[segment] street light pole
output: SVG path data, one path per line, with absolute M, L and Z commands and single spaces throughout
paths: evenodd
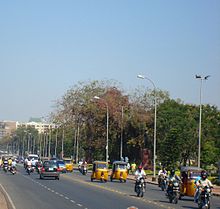
M 108 156 L 109 158 L 108 153 L 108 145 L 109 141 L 108 134 L 109 131 L 108 130 L 109 126 L 108 128 L 109 124 L 109 109 L 108 104 L 105 99 L 98 97 L 99 96 L 94 96 L 94 99 L 101 100 L 103 100 L 105 103 L 107 111 L 106 109 L 107 112 L 106 117 L 107 128 L 105 129 L 107 129 L 106 132 L 106 161 L 108 164 Z
M 196 75 L 195 77 L 196 79 L 200 79 L 200 107 L 199 122 L 199 137 L 198 141 L 199 139 L 198 144 L 198 166 L 200 169 L 200 164 L 201 148 L 201 132 L 202 116 L 202 84 L 203 80 L 207 80 L 209 78 L 207 77 L 211 77 L 209 75 L 204 77 L 203 77 L 200 75 Z
M 123 155 L 123 114 L 124 116 L 123 111 L 123 107 L 122 105 L 121 114 L 121 138 L 120 151 L 120 159 L 122 159 Z
M 154 104 L 155 108 L 154 113 L 154 142 L 153 155 L 154 153 L 153 160 L 153 175 L 155 179 L 156 175 L 156 129 L 157 113 L 157 106 L 156 91 L 156 87 L 153 81 L 147 77 L 146 77 L 142 75 L 138 75 L 137 77 L 141 79 L 145 79 L 147 80 L 153 85 L 154 89 Z

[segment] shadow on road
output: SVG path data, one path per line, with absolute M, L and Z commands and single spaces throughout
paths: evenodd
M 182 206 L 183 208 L 192 209 L 197 209 L 199 207 L 186 206 Z

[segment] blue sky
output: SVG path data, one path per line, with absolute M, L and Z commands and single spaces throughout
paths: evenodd
M 143 74 L 152 79 L 157 87 L 170 93 L 171 98 L 179 98 L 186 103 L 199 104 L 199 81 L 194 78 L 195 74 L 212 75 L 203 85 L 203 103 L 216 105 L 220 110 L 220 0 L 182 0 L 178 1 L 172 0 L 113 0 L 109 1 L 101 0 L 72 0 L 66 1 L 46 0 L 30 1 L 18 0 L 16 1 L 0 1 L 0 120 L 11 120 L 26 121 L 31 117 L 39 117 L 46 116 L 52 109 L 53 101 L 59 98 L 72 86 L 80 81 L 114 79 L 121 83 L 124 90 L 131 91 L 141 85 L 151 87 L 150 83 L 136 78 L 137 74 Z

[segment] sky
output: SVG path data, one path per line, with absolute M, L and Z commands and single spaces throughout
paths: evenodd
M 153 88 L 151 83 L 146 80 L 137 79 L 138 74 L 145 75 L 154 82 L 156 88 L 169 92 L 171 98 L 175 99 L 179 98 L 185 103 L 199 105 L 200 81 L 194 78 L 196 74 L 204 76 L 212 75 L 207 81 L 203 82 L 202 91 L 202 103 L 217 106 L 220 110 L 220 0 L 214 0 L 137 0 L 77 0 L 40 0 L 36 1 L 22 0 L 13 0 L 9 1 L 0 1 L 0 120 L 28 121 L 30 117 L 45 117 L 53 110 L 54 102 L 65 94 L 67 90 L 79 82 L 97 80 L 117 80 L 127 92 L 131 91 L 140 86 L 148 88 Z

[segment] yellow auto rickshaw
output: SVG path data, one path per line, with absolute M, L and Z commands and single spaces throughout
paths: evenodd
M 185 196 L 189 196 L 193 197 L 196 189 L 195 182 L 196 178 L 199 176 L 200 176 L 202 169 L 197 167 L 189 166 L 183 166 L 185 167 L 181 167 L 181 174 L 182 184 L 180 190 L 180 197 Z
M 102 182 L 107 182 L 108 178 L 108 163 L 103 161 L 94 161 L 93 164 L 92 172 L 91 177 L 91 181 L 96 180 L 94 179 L 99 180 Z
M 111 181 L 113 181 L 113 179 L 116 179 L 120 181 L 121 182 L 126 182 L 127 176 L 128 174 L 127 163 L 123 161 L 117 161 L 113 162 L 112 168 L 112 172 L 110 178 Z
M 68 172 L 72 172 L 73 170 L 73 162 L 71 158 L 64 158 L 63 160 L 65 164 L 66 170 Z

